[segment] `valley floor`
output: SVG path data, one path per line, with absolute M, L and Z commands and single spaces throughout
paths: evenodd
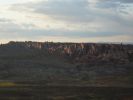
M 133 100 L 133 88 L 121 87 L 98 87 L 76 86 L 48 86 L 36 83 L 31 84 L 31 81 L 29 84 L 25 84 L 8 82 L 4 82 L 0 84 L 0 100 Z

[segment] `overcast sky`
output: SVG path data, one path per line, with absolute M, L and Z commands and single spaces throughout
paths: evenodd
M 14 40 L 15 41 L 45 41 L 74 42 L 132 42 L 133 44 L 133 0 L 0 0 L 0 42 L 4 43 L 10 41 Z

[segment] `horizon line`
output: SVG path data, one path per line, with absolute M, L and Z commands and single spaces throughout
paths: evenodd
M 133 46 L 133 42 L 76 42 L 62 41 L 57 41 L 59 42 L 55 41 L 33 41 L 35 40 L 31 41 L 33 40 L 20 41 L 14 41 L 12 40 L 4 43 L 0 43 L 1 44 L 7 44 L 11 42 L 33 42 L 44 43 L 48 42 L 49 43 L 89 43 L 102 44 L 132 44 Z

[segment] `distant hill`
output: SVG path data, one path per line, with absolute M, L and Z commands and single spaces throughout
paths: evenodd
M 68 81 L 67 85 L 68 84 L 82 84 L 86 85 L 89 84 L 112 85 L 116 84 L 123 85 L 127 84 L 130 85 L 133 83 L 133 73 L 132 75 L 133 69 L 133 45 L 129 44 L 123 45 L 125 44 L 109 44 L 101 43 L 97 44 L 93 43 L 64 43 L 42 42 L 34 42 L 30 41 L 26 42 L 14 42 L 12 41 L 8 43 L 0 45 L 0 80 L 24 81 L 37 81 L 46 80 L 56 82 L 64 82 L 59 80 L 65 80 L 64 84 Z

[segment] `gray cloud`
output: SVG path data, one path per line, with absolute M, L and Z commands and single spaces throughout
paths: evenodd
M 64 29 L 49 29 L 51 30 L 45 29 L 38 29 L 36 28 L 30 29 L 27 27 L 31 27 L 35 25 L 29 24 L 25 24 L 19 25 L 15 23 L 11 22 L 7 22 L 9 23 L 0 23 L 0 37 L 7 38 L 14 38 L 14 39 L 19 37 L 24 38 L 30 37 L 28 38 L 34 38 L 46 36 L 56 36 L 54 37 L 59 36 L 71 38 L 76 37 L 80 38 L 79 37 L 83 38 L 90 37 L 88 38 L 93 37 L 93 38 L 96 37 L 106 37 L 118 35 L 126 35 L 125 33 L 121 32 L 117 32 L 117 35 L 116 32 L 112 31 L 108 32 L 109 31 L 99 31 L 95 32 L 89 31 L 83 30 L 85 31 L 75 31 L 77 30 L 72 31 Z M 127 34 L 130 35 L 132 35 L 132 33 Z M 2 28 L 5 27 L 7 28 Z
M 133 3 L 133 0 L 97 0 L 100 2 L 110 2 L 108 1 L 112 2 L 116 2 L 125 3 Z
M 89 4 L 88 0 L 75 0 L 77 1 L 73 0 L 50 0 L 46 1 L 42 1 L 37 3 L 31 3 L 23 4 L 17 5 L 19 4 L 13 5 L 12 9 L 16 8 L 16 10 L 23 10 L 21 9 L 26 10 L 26 9 L 30 11 L 31 11 L 31 8 L 33 12 L 42 14 L 46 15 L 50 15 L 48 16 L 56 19 L 57 19 L 75 22 L 81 22 L 79 23 L 85 22 L 89 22 L 93 20 L 94 20 L 93 13 L 95 13 L 90 10 L 89 9 Z
M 121 4 L 117 2 L 109 1 L 108 0 L 103 2 L 98 2 L 96 6 L 96 7 L 101 8 L 107 8 L 105 9 L 109 8 L 118 9 L 121 5 Z
M 133 4 L 133 0 L 98 0 L 97 5 L 97 7 L 108 8 L 118 9 L 123 10 L 121 9 L 125 9 L 129 6 L 126 4 Z
M 4 18 L 0 18 L 0 23 L 5 23 L 8 22 L 6 23 L 11 22 L 11 20 Z
M 86 30 L 79 31 L 79 29 L 72 31 L 65 29 L 39 29 L 32 24 L 24 24 L 18 25 L 12 22 L 8 22 L 7 20 L 1 19 L 0 22 L 5 23 L 6 21 L 6 24 L 0 24 L 0 35 L 1 37 L 1 33 L 8 33 L 8 35 L 2 35 L 6 37 L 8 36 L 11 37 L 32 37 L 51 36 L 60 36 L 72 38 L 73 37 L 107 37 L 121 35 L 126 35 L 133 36 L 132 34 L 133 29 L 131 29 L 133 26 L 133 22 L 128 15 L 128 13 L 122 9 L 126 9 L 126 4 L 131 3 L 133 3 L 133 1 L 131 0 L 99 0 L 99 1 L 96 5 L 92 7 L 92 3 L 87 0 L 49 0 L 47 1 L 43 1 L 35 3 L 29 2 L 31 3 L 20 4 L 16 4 L 11 7 L 10 10 L 15 11 L 20 11 L 33 13 L 37 14 L 46 15 L 53 19 L 57 21 L 58 25 L 58 21 L 62 21 L 65 25 L 66 23 L 71 26 L 71 24 L 76 25 L 78 24 L 80 26 L 85 27 Z M 94 31 L 90 31 L 86 28 L 88 24 L 93 24 L 94 22 L 94 25 L 101 24 L 101 29 L 97 30 L 96 28 L 94 33 Z M 121 12 L 125 14 L 127 18 L 121 16 Z M 29 27 L 35 27 L 30 29 L 29 28 Z M 4 30 L 3 27 L 7 27 Z
M 123 3 L 133 3 L 133 0 L 111 0 L 113 1 L 117 1 Z
M 106 9 L 111 8 L 112 10 L 112 12 L 116 12 L 117 15 L 112 15 L 112 13 L 109 14 L 108 12 L 106 15 L 106 12 L 100 12 L 92 9 L 91 6 L 91 0 L 49 0 L 47 1 L 43 1 L 35 3 L 30 3 L 22 4 L 18 5 L 20 4 L 13 5 L 11 9 L 21 10 L 27 11 L 31 11 L 40 14 L 48 15 L 50 17 L 58 20 L 62 20 L 67 22 L 78 23 L 76 22 L 83 23 L 88 23 L 93 21 L 97 19 L 98 18 L 102 18 L 104 17 L 110 19 L 108 20 L 112 20 L 112 18 L 116 17 L 116 19 L 120 19 L 121 16 L 118 16 L 117 12 L 118 13 L 122 13 L 128 15 L 128 12 L 124 10 L 127 8 L 127 5 L 120 4 L 123 3 L 132 3 L 132 1 L 130 0 L 98 0 L 100 1 L 96 4 L 95 8 L 98 8 L 102 10 L 102 9 Z

